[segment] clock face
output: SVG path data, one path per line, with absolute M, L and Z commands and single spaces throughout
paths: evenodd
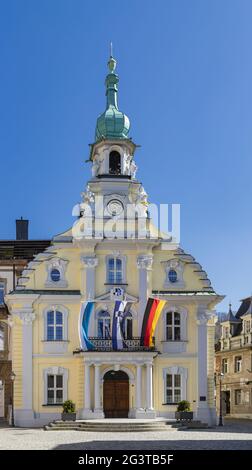
M 119 215 L 123 212 L 123 207 L 122 203 L 118 200 L 116 200 L 114 199 L 109 202 L 107 206 L 107 209 L 110 215 L 114 216 Z

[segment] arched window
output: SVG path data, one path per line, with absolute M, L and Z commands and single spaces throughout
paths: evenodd
M 98 313 L 98 324 L 97 322 L 98 337 L 101 338 L 109 339 L 110 337 L 110 329 L 111 323 L 110 316 L 109 312 L 105 311 L 102 311 Z
M 180 313 L 176 312 L 167 312 L 166 315 L 166 341 L 180 341 L 181 339 L 181 318 Z
M 174 269 L 170 269 L 168 273 L 168 277 L 170 282 L 173 283 L 175 283 L 177 280 L 177 273 Z
M 123 263 L 121 258 L 115 257 L 110 257 L 108 258 L 107 271 L 107 282 L 113 284 L 122 283 L 123 281 Z
M 120 175 L 121 173 L 121 157 L 119 152 L 115 151 L 111 151 L 109 155 L 109 174 L 114 175 Z
M 63 316 L 62 312 L 55 310 L 57 311 L 48 311 L 47 314 L 47 341 L 62 341 L 63 339 Z
M 125 316 L 122 321 L 122 331 L 124 339 L 132 339 L 133 335 L 133 321 L 131 312 L 128 312 Z

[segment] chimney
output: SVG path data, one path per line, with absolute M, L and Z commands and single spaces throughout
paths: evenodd
M 21 216 L 21 218 L 16 220 L 16 240 L 28 240 L 28 228 L 29 220 L 24 220 Z

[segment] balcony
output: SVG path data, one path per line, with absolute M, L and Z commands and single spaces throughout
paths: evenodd
M 132 337 L 131 339 L 127 339 L 123 340 L 125 348 L 120 349 L 121 352 L 147 352 L 156 351 L 155 344 L 155 339 L 153 336 L 153 346 L 147 347 L 149 346 L 144 346 L 142 343 L 142 338 L 138 337 Z M 110 338 L 89 337 L 89 340 L 94 346 L 93 352 L 94 351 L 110 352 L 113 351 L 112 339 Z

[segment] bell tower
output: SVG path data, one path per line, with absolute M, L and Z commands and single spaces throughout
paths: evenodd
M 147 216 L 147 195 L 141 183 L 136 178 L 137 166 L 134 159 L 134 154 L 137 146 L 129 136 L 130 122 L 126 114 L 119 110 L 118 105 L 118 86 L 119 78 L 115 71 L 116 67 L 116 61 L 111 53 L 108 63 L 108 73 L 105 80 L 106 92 L 106 108 L 104 112 L 98 116 L 96 124 L 95 137 L 95 142 L 91 144 L 89 160 L 91 164 L 91 178 L 87 184 L 86 191 L 82 193 L 82 202 L 79 206 L 79 215 L 83 220 L 84 224 L 87 224 L 87 218 L 91 219 L 89 224 L 93 226 L 94 218 L 94 211 L 97 206 L 95 202 L 99 199 L 98 196 L 102 196 L 102 203 L 100 203 L 99 208 L 102 206 L 103 216 L 114 220 L 119 217 L 123 219 L 127 217 L 134 224 L 135 216 L 134 207 L 137 206 L 138 213 L 138 217 L 145 219 Z M 85 209 L 85 204 L 89 204 L 91 211 L 87 217 L 87 209 Z M 133 206 L 132 213 L 129 215 L 128 211 L 129 205 Z
M 116 60 L 112 57 L 112 50 L 108 63 L 108 73 L 105 80 L 106 90 L 106 109 L 97 119 L 95 135 L 95 142 L 91 147 L 90 159 L 92 162 L 92 178 L 122 178 L 130 180 L 135 178 L 137 168 L 134 159 L 134 153 L 136 146 L 128 136 L 130 128 L 130 121 L 126 114 L 120 111 L 118 107 L 118 86 L 119 78 L 115 71 L 116 67 Z

